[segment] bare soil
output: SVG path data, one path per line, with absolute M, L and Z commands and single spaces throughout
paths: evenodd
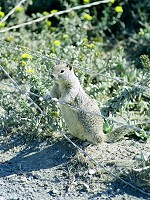
M 23 138 L 15 136 L 9 137 L 1 133 L 0 138 L 0 200 L 74 200 L 78 199 L 83 200 L 89 199 L 90 200 L 99 200 L 110 199 L 115 200 L 130 199 L 135 200 L 150 199 L 150 196 L 142 193 L 125 184 L 116 178 L 112 176 L 102 168 L 94 165 L 91 161 L 64 138 L 59 136 L 56 140 L 51 141 L 51 138 L 45 138 L 45 141 L 41 142 L 35 141 L 25 143 Z M 149 178 L 149 171 L 148 161 L 150 153 L 150 140 L 145 141 L 141 141 L 129 138 L 124 139 L 118 142 L 109 144 L 105 143 L 98 146 L 90 145 L 86 147 L 80 141 L 73 139 L 73 141 L 81 147 L 94 159 L 99 163 L 105 166 L 109 170 L 130 183 L 137 186 L 148 193 L 150 191 Z

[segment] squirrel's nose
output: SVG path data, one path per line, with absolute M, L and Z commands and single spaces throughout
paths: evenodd
M 51 78 L 54 79 L 54 75 L 52 73 Z

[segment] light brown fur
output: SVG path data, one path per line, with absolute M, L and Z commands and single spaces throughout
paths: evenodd
M 54 81 L 53 87 L 51 91 L 50 96 L 52 98 L 56 98 L 59 100 L 60 104 L 60 108 L 62 113 L 62 115 L 71 134 L 76 137 L 82 140 L 87 141 L 94 144 L 100 143 L 105 140 L 105 135 L 103 132 L 103 120 L 101 116 L 100 115 L 99 116 L 100 112 L 97 102 L 88 95 L 83 89 L 80 84 L 78 79 L 75 75 L 72 67 L 65 64 L 55 65 L 53 72 L 52 73 L 52 78 Z M 70 105 L 76 107 L 77 109 L 72 108 L 67 105 L 62 105 L 61 103 L 65 103 Z

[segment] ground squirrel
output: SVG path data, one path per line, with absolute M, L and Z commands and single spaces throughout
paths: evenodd
M 57 98 L 60 104 L 60 108 L 62 113 L 62 115 L 69 130 L 70 134 L 84 141 L 87 141 L 91 143 L 96 144 L 101 143 L 101 142 L 111 140 L 107 138 L 103 131 L 103 119 L 100 115 L 100 110 L 96 101 L 96 100 L 93 99 L 83 90 L 77 77 L 75 76 L 74 71 L 72 66 L 65 64 L 60 64 L 55 66 L 53 72 L 52 70 L 51 78 L 52 78 L 54 82 L 50 95 L 51 98 Z M 67 105 L 68 104 L 77 108 L 79 109 L 74 109 L 74 108 Z

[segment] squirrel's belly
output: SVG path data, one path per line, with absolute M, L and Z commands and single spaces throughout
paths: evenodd
M 80 139 L 85 141 L 85 140 L 95 144 L 97 143 L 101 143 L 104 139 L 104 134 L 102 130 L 101 126 L 96 129 L 95 128 L 95 123 L 94 125 L 90 119 L 89 120 L 89 128 L 87 123 L 86 127 L 83 119 L 84 117 L 79 111 L 68 107 L 64 105 L 62 105 L 60 106 L 62 113 L 62 115 L 64 119 L 67 126 L 67 127 L 72 135 L 79 138 Z
M 70 133 L 76 137 L 77 137 L 84 140 L 84 128 L 82 124 L 79 119 L 78 115 L 78 111 L 72 109 L 65 106 L 61 106 L 62 115 L 64 119 L 68 129 L 69 129 Z

